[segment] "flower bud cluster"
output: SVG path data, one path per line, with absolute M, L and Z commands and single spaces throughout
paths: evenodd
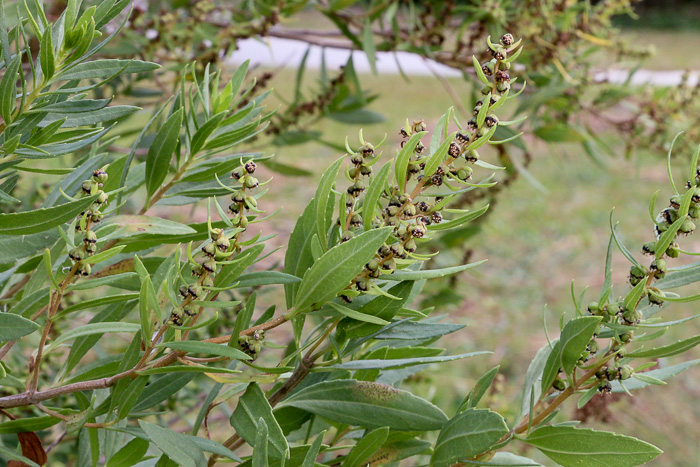
M 427 189 L 443 187 L 453 191 L 462 189 L 457 185 L 472 186 L 467 182 L 472 178 L 473 168 L 467 164 L 478 162 L 479 156 L 475 149 L 466 149 L 473 143 L 485 143 L 492 135 L 499 122 L 498 116 L 486 111 L 507 95 L 510 85 L 510 77 L 506 71 L 512 66 L 506 61 L 508 53 L 519 46 L 509 33 L 501 38 L 501 45 L 493 46 L 494 58 L 492 65 L 493 83 L 486 97 L 486 103 L 479 101 L 474 110 L 474 115 L 449 144 L 446 154 L 436 167 L 431 162 L 432 172 L 426 172 L 426 166 L 431 157 L 422 141 L 418 140 L 408 157 L 405 185 L 414 184 L 414 189 L 401 190 L 398 185 L 385 189 L 380 198 L 383 208 L 372 220 L 364 219 L 373 228 L 388 226 L 393 227 L 393 234 L 353 280 L 351 286 L 341 293 L 341 297 L 349 303 L 354 297 L 375 287 L 374 281 L 385 274 L 392 274 L 400 266 L 427 259 L 424 255 L 418 255 L 416 251 L 419 243 L 429 240 L 429 226 L 443 222 L 443 211 L 452 197 L 424 193 Z M 340 238 L 341 242 L 351 240 L 362 226 L 363 218 L 355 209 L 366 187 L 365 178 L 371 175 L 373 165 L 379 156 L 375 154 L 375 147 L 360 137 L 362 146 L 354 152 L 348 147 L 350 161 L 346 175 L 351 184 L 347 189 L 345 220 Z M 426 132 L 427 126 L 423 119 L 411 121 L 407 120 L 399 132 L 402 139 L 400 148 L 404 148 L 412 136 Z M 482 112 L 482 105 L 488 106 Z
M 241 350 L 252 358 L 253 362 L 257 358 L 262 348 L 262 343 L 265 337 L 265 330 L 259 330 L 250 335 L 240 336 L 238 340 L 238 345 Z
M 81 190 L 83 196 L 89 196 L 98 195 L 95 201 L 87 210 L 82 213 L 79 221 L 76 225 L 76 232 L 83 233 L 82 244 L 70 250 L 68 254 L 69 258 L 73 261 L 77 268 L 77 273 L 84 276 L 90 275 L 92 266 L 83 260 L 97 252 L 97 234 L 91 229 L 94 225 L 102 221 L 104 216 L 101 211 L 108 201 L 108 195 L 101 189 L 108 178 L 106 171 L 107 165 L 101 168 L 94 170 L 92 177 L 82 183 Z
M 650 304 L 661 306 L 664 302 L 664 292 L 653 286 L 654 282 L 665 277 L 668 267 L 666 258 L 677 258 L 682 251 L 675 239 L 680 236 L 687 236 L 695 230 L 695 221 L 700 215 L 700 187 L 696 186 L 700 183 L 700 170 L 696 169 L 694 180 L 686 182 L 684 194 L 676 194 L 670 197 L 668 206 L 659 212 L 655 219 L 654 233 L 657 240 L 643 244 L 642 254 L 654 256 L 648 268 L 636 263 L 631 266 L 628 279 L 631 286 L 636 287 L 645 284 L 642 296 L 646 296 Z M 590 315 L 603 317 L 602 323 L 611 323 L 617 326 L 633 327 L 640 322 L 643 317 L 638 308 L 641 299 L 630 305 L 625 305 L 626 300 L 621 298 L 614 302 L 604 303 L 591 302 L 587 309 Z M 599 380 L 599 390 L 606 392 L 610 390 L 609 382 L 615 379 L 626 380 L 632 375 L 633 370 L 626 365 L 619 365 L 619 361 L 624 357 L 625 345 L 633 340 L 634 332 L 631 328 L 629 331 L 617 332 L 610 351 L 615 353 L 613 364 L 602 368 L 597 376 Z M 687 214 L 680 216 L 684 197 L 691 196 Z M 673 225 L 676 230 L 670 243 L 666 234 Z M 587 359 L 582 359 L 579 363 L 583 365 Z M 665 248 L 660 254 L 659 248 Z M 595 342 L 595 337 L 590 343 Z
M 241 184 L 238 188 L 226 188 L 232 193 L 231 198 L 232 202 L 229 206 L 229 210 L 232 214 L 231 223 L 235 228 L 234 233 L 229 237 L 222 228 L 209 228 L 210 241 L 201 246 L 201 259 L 192 270 L 192 274 L 198 278 L 197 282 L 192 284 L 183 284 L 179 290 L 183 302 L 172 311 L 169 322 L 176 326 L 182 326 L 187 317 L 196 317 L 201 307 L 191 302 L 204 300 L 206 294 L 214 285 L 214 279 L 221 266 L 219 262 L 229 257 L 234 253 L 241 250 L 241 246 L 238 241 L 241 233 L 245 231 L 248 224 L 247 211 L 263 212 L 257 209 L 257 199 L 248 192 L 260 186 L 258 179 L 253 176 L 257 167 L 251 159 L 233 170 L 231 177 Z
M 252 160 L 243 164 L 232 171 L 231 178 L 240 183 L 240 188 L 232 192 L 231 199 L 231 203 L 228 210 L 234 215 L 231 220 L 234 226 L 245 229 L 248 224 L 248 219 L 244 212 L 251 210 L 257 212 L 257 199 L 253 196 L 247 193 L 247 190 L 251 190 L 259 187 L 260 183 L 254 175 L 257 165 Z

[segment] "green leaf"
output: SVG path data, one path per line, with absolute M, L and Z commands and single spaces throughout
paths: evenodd
M 107 460 L 105 467 L 130 467 L 138 463 L 144 456 L 148 450 L 149 446 L 148 441 L 138 438 L 134 438 L 124 446 L 115 454 Z
M 589 467 L 593 465 L 604 467 L 631 467 L 643 464 L 657 457 L 662 451 L 650 444 L 638 439 L 609 432 L 597 431 L 589 429 L 581 429 L 568 426 L 546 426 L 533 431 L 524 441 L 538 449 L 551 459 L 564 467 Z
M 151 235 L 190 235 L 198 232 L 191 227 L 177 222 L 158 217 L 138 215 L 122 215 L 112 217 L 104 221 L 102 228 L 109 225 L 115 225 L 121 227 L 120 238 Z
M 687 351 L 700 344 L 700 334 L 692 337 L 667 345 L 645 350 L 641 350 L 630 352 L 625 354 L 625 357 L 634 358 L 661 358 L 676 355 Z
M 537 383 L 544 370 L 546 364 L 553 349 L 549 344 L 546 344 L 540 348 L 534 358 L 531 362 L 527 370 L 523 387 L 522 396 L 522 400 L 520 414 L 517 419 L 518 423 L 522 421 L 523 417 L 529 413 L 531 405 L 540 399 L 541 393 L 541 385 Z
M 277 271 L 258 271 L 250 273 L 239 275 L 237 288 L 248 287 L 255 287 L 264 285 L 285 284 L 290 284 L 297 283 L 301 281 L 299 277 Z
M 182 108 L 172 114 L 163 125 L 159 129 L 155 136 L 154 140 L 149 149 L 146 161 L 146 179 L 147 195 L 149 199 L 160 187 L 167 175 L 170 167 L 170 163 L 173 153 L 177 147 L 182 123 L 184 109 Z
M 267 399 L 257 383 L 251 383 L 244 394 L 239 398 L 238 404 L 230 420 L 231 424 L 239 435 L 258 450 L 263 447 L 255 445 L 258 441 L 255 435 L 257 422 L 260 418 L 263 420 L 269 433 L 267 437 L 267 448 L 270 456 L 277 459 L 287 457 L 289 450 L 289 446 L 283 432 L 272 413 L 272 409 Z
M 592 316 L 583 316 L 571 320 L 567 322 L 562 331 L 559 340 L 550 354 L 548 358 L 543 372 L 541 390 L 543 395 L 546 394 L 561 368 L 568 375 L 570 375 L 581 355 L 590 341 L 593 335 L 597 330 L 602 317 Z
M 65 80 L 98 79 L 114 77 L 116 74 L 139 73 L 151 71 L 161 67 L 155 63 L 136 60 L 116 59 L 104 59 L 84 62 L 70 67 L 56 76 L 54 80 Z
M 667 367 L 640 373 L 661 381 L 665 381 L 675 376 L 688 369 L 700 364 L 700 359 L 696 359 Z M 633 390 L 640 389 L 649 385 L 650 383 L 636 379 L 625 380 L 625 388 L 630 391 Z M 620 385 L 619 381 L 613 381 L 612 384 L 613 388 L 613 392 L 624 392 L 624 389 Z
M 189 353 L 196 353 L 221 356 L 232 359 L 241 360 L 251 360 L 250 356 L 239 350 L 228 346 L 205 342 L 195 341 L 173 341 L 159 344 L 155 347 L 167 347 L 176 350 L 183 351 Z
M 404 321 L 393 323 L 372 337 L 381 340 L 385 339 L 390 340 L 425 340 L 437 338 L 457 331 L 464 328 L 467 325 L 443 323 L 417 322 L 413 321 L 405 320 Z
M 250 444 L 254 447 L 252 459 L 252 467 L 268 467 L 268 446 L 269 448 L 268 428 L 263 418 L 261 416 L 256 422 L 255 429 L 250 432 L 255 434 L 255 441 Z
M 325 247 L 328 230 L 330 227 L 326 209 L 331 195 L 331 191 L 334 184 L 341 165 L 346 156 L 342 156 L 335 161 L 326 171 L 323 175 L 320 181 L 313 201 L 316 223 L 316 231 L 318 238 L 323 240 L 322 242 Z
M 500 366 L 496 366 L 483 375 L 477 382 L 467 397 L 468 401 L 468 408 L 474 408 L 485 394 L 488 389 L 492 383 L 494 379 L 498 373 Z
M 0 341 L 8 341 L 15 340 L 32 333 L 41 327 L 36 323 L 13 313 L 0 313 Z
M 47 28 L 41 38 L 39 55 L 42 72 L 44 76 L 44 81 L 46 82 L 51 79 L 55 71 L 55 60 L 52 37 L 52 30 Z
M 481 409 L 469 409 L 456 416 L 445 424 L 438 437 L 431 460 L 431 466 L 446 466 L 461 460 L 468 460 L 486 452 L 508 433 L 508 428 L 502 416 L 489 410 Z
M 389 435 L 389 427 L 382 427 L 365 434 L 350 451 L 342 464 L 342 467 L 361 467 L 367 464 L 366 459 L 379 449 L 387 439 Z
M 314 467 L 316 463 L 315 460 L 319 453 L 323 440 L 323 435 L 326 433 L 323 430 L 317 437 L 307 451 L 303 460 L 301 467 Z M 293 453 L 294 448 L 290 449 Z
M 174 373 L 165 375 L 148 384 L 140 395 L 135 405 L 132 410 L 134 412 L 141 412 L 154 406 L 168 399 L 175 394 L 194 378 L 197 374 L 193 373 Z
M 374 41 L 373 28 L 372 24 L 369 18 L 365 22 L 362 35 L 362 42 L 363 50 L 369 62 L 373 74 L 377 75 L 376 60 L 376 54 Z
M 77 337 L 100 333 L 134 333 L 140 331 L 140 325 L 129 323 L 120 323 L 112 322 L 110 323 L 93 323 L 81 325 L 80 327 L 70 330 L 61 334 L 45 349 L 45 353 L 48 353 L 59 345 L 67 341 Z
M 402 308 L 405 304 L 411 292 L 413 285 L 413 281 L 404 281 L 395 285 L 387 291 L 391 296 L 400 298 L 400 300 L 393 299 L 385 296 L 378 296 L 360 307 L 357 311 L 367 315 L 375 316 L 386 321 L 390 321 Z M 354 338 L 364 336 L 379 331 L 382 326 L 348 319 L 343 319 L 337 328 L 342 330 L 348 338 Z
M 404 270 L 400 270 L 390 275 L 382 276 L 382 279 L 393 281 L 413 281 L 430 279 L 443 277 L 461 272 L 479 265 L 487 261 L 485 260 L 480 261 L 463 265 L 431 270 L 420 270 L 416 271 Z
M 354 371 L 358 370 L 391 369 L 398 369 L 418 365 L 447 362 L 481 355 L 488 355 L 493 353 L 486 351 L 479 351 L 447 356 L 422 357 L 418 358 L 382 359 L 366 359 L 354 360 L 322 368 L 338 369 L 342 369 Z
M 376 252 L 384 243 L 391 231 L 391 226 L 368 231 L 334 247 L 327 252 L 312 265 L 305 273 L 296 295 L 294 305 L 294 309 L 296 313 L 317 309 L 334 298 L 337 294 L 350 284 L 352 280 L 363 268 L 366 263 L 375 256 Z
M 228 112 L 228 109 L 213 116 L 196 131 L 192 138 L 190 152 L 190 156 L 193 157 L 199 152 L 204 145 L 207 139 L 219 126 L 221 122 Z
M 121 245 L 115 247 L 108 250 L 103 251 L 96 254 L 85 259 L 90 264 L 96 264 L 107 260 L 117 255 L 124 249 L 126 245 Z
M 205 467 L 207 463 L 202 450 L 189 436 L 178 433 L 166 428 L 139 420 L 139 424 L 151 441 L 165 454 L 183 467 Z
M 51 416 L 43 416 L 37 417 L 24 418 L 7 421 L 3 423 L 0 423 L 0 434 L 8 434 L 24 432 L 34 432 L 44 430 L 59 423 L 62 420 Z
M 480 81 L 485 85 L 490 85 L 490 83 L 483 71 L 483 69 L 478 60 L 474 55 L 473 58 L 473 63 L 474 69 Z
M 311 200 L 304 210 L 302 214 L 298 219 L 290 236 L 285 257 L 285 272 L 300 277 L 310 268 L 314 261 L 311 252 L 312 239 L 316 231 L 315 210 L 315 200 Z M 300 284 L 285 284 L 285 295 L 287 308 L 291 308 L 294 302 L 296 293 Z
M 407 174 L 409 164 L 411 156 L 420 140 L 427 132 L 424 131 L 413 134 L 400 150 L 395 159 L 395 174 L 397 182 L 398 183 L 400 192 L 404 192 L 405 190 Z
M 387 162 L 372 178 L 367 190 L 363 202 L 362 211 L 364 231 L 370 230 L 374 218 L 377 212 L 378 203 L 381 195 L 385 188 L 391 168 L 391 163 Z
M 479 217 L 485 213 L 488 209 L 490 205 L 485 205 L 485 206 L 477 210 L 455 218 L 447 221 L 444 221 L 438 224 L 432 224 L 427 227 L 431 231 L 442 231 L 447 230 L 458 227 Z
M 5 122 L 5 126 L 8 126 L 12 121 L 12 114 L 16 100 L 16 83 L 19 76 L 19 72 L 21 61 L 21 55 L 17 54 L 9 63 L 0 82 L 0 114 Z M 7 63 L 8 57 L 3 57 Z
M 159 311 L 153 309 L 153 303 L 158 301 L 150 276 L 147 275 L 141 279 L 139 303 L 140 328 L 143 342 L 146 346 L 150 345 L 153 331 L 153 324 L 155 320 L 152 311 Z
M 328 305 L 333 309 L 342 315 L 355 320 L 364 322 L 369 323 L 381 325 L 383 326 L 389 324 L 389 322 L 378 317 L 362 313 L 356 310 L 351 309 L 342 305 L 338 303 L 333 302 L 329 302 Z
M 669 272 L 664 278 L 657 281 L 655 286 L 663 290 L 671 289 L 691 284 L 700 281 L 700 265 L 695 267 Z
M 365 381 L 345 380 L 336 380 L 320 383 L 304 388 L 281 403 L 278 407 L 289 406 L 302 409 L 335 422 L 370 428 L 379 428 L 385 426 L 398 431 L 428 431 L 440 429 L 447 420 L 446 415 L 436 406 L 405 391 L 383 384 Z
M 434 153 L 430 155 L 427 161 L 425 162 L 424 175 L 426 177 L 432 176 L 438 168 L 444 161 L 450 146 L 453 140 L 454 134 L 445 139 L 445 140 L 438 148 Z
M 18 213 L 0 214 L 0 235 L 27 235 L 45 231 L 57 226 L 61 225 L 74 218 L 89 207 L 95 200 L 98 195 L 94 195 L 53 207 Z

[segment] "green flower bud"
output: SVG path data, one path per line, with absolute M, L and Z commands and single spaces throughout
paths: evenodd
M 102 213 L 96 212 L 90 217 L 92 223 L 94 224 L 98 223 L 102 221 L 104 216 Z
M 650 290 L 647 295 L 648 299 L 651 304 L 660 306 L 663 305 L 664 301 L 662 298 L 657 297 L 657 295 L 664 296 L 664 292 L 660 290 L 657 289 L 653 291 L 656 292 L 656 295 L 652 294 Z
M 212 274 L 216 273 L 217 268 L 217 264 L 215 260 L 211 259 L 202 263 L 202 268 L 209 273 Z M 208 244 L 211 245 L 213 244 Z
M 667 249 L 665 253 L 665 254 L 671 258 L 678 258 L 680 255 L 680 249 L 678 244 L 676 243 L 672 243 Z
M 218 228 L 214 228 L 210 230 L 210 237 L 212 241 L 215 241 L 223 236 L 225 236 L 225 233 L 223 229 Z
M 93 179 L 100 184 L 104 184 L 107 181 L 108 177 L 107 172 L 106 174 L 105 168 L 101 168 L 94 171 L 93 172 Z
M 245 170 L 243 166 L 238 166 L 240 167 L 235 168 L 232 172 L 231 178 L 238 180 L 245 175 Z
M 555 390 L 559 391 L 563 391 L 565 390 L 567 385 L 565 381 L 559 378 L 556 378 L 552 384 L 552 386 Z
M 228 238 L 224 235 L 221 236 L 215 240 L 215 244 L 218 250 L 222 252 L 227 252 L 230 246 L 230 242 Z
M 214 285 L 214 281 L 212 277 L 210 276 L 206 276 L 202 281 L 202 286 L 205 287 L 213 287 Z
M 642 252 L 645 254 L 650 255 L 654 255 L 656 247 L 656 242 L 646 242 L 642 247 Z
M 624 323 L 629 324 L 635 324 L 639 322 L 642 316 L 638 310 L 634 309 L 630 309 L 628 310 L 624 310 L 621 316 Z
M 385 210 L 386 214 L 391 217 L 393 217 L 397 215 L 399 210 L 399 207 L 394 205 L 389 205 Z
M 80 262 L 78 268 L 78 273 L 83 276 L 89 276 L 91 273 L 91 268 L 90 264 L 84 262 Z
M 229 211 L 234 214 L 238 214 L 240 211 L 241 207 L 239 203 L 234 203 L 236 202 L 229 204 Z
M 627 365 L 624 365 L 618 368 L 619 378 L 622 380 L 626 380 L 630 378 L 634 372 L 634 370 L 631 366 Z
M 257 166 L 256 166 L 255 162 L 251 161 L 248 161 L 250 162 L 245 163 L 244 167 L 245 171 L 249 174 L 253 174 L 255 171 Z
M 351 218 L 350 224 L 353 226 L 361 226 L 363 221 L 361 215 L 358 213 L 354 213 Z
M 182 326 L 184 323 L 181 311 L 176 309 L 171 314 L 169 321 L 172 325 L 177 326 Z
M 587 309 L 590 314 L 594 315 L 598 315 L 600 308 L 598 302 L 592 302 L 588 305 Z
M 426 231 L 425 227 L 422 225 L 418 224 L 414 224 L 414 225 L 409 226 L 408 231 L 410 233 L 416 238 L 421 238 L 425 235 Z
M 182 285 L 179 289 L 179 292 L 182 297 L 185 298 L 189 295 L 188 287 L 186 285 Z
M 92 193 L 92 189 L 98 185 L 93 181 L 87 180 L 82 183 L 81 188 L 81 189 L 84 193 L 88 195 Z
M 414 239 L 410 239 L 404 244 L 404 248 L 406 251 L 411 253 L 416 251 L 417 247 L 416 243 Z
M 374 271 L 378 270 L 379 266 L 379 260 L 377 260 L 376 258 L 371 260 L 366 264 L 365 268 L 369 270 L 370 271 Z
M 482 95 L 487 95 L 491 92 L 492 88 L 490 85 L 484 85 L 486 86 L 482 87 L 481 92 Z
M 602 393 L 609 393 L 612 391 L 612 387 L 610 383 L 604 383 L 600 382 L 602 383 L 598 386 L 598 391 Z
M 619 375 L 618 368 L 609 367 L 607 368 L 606 369 L 606 377 L 609 381 L 613 381 L 617 379 Z
M 410 217 L 412 217 L 416 215 L 416 209 L 415 205 L 409 203 L 405 205 L 404 210 L 403 212 L 405 216 Z
M 248 224 L 248 218 L 244 215 L 241 214 L 239 219 L 238 222 L 238 226 L 242 228 L 246 228 Z
M 421 119 L 413 122 L 412 128 L 413 132 L 417 133 L 419 132 L 426 131 L 427 127 L 423 119 Z
M 347 230 L 345 231 L 344 231 L 341 237 L 341 242 L 346 242 L 353 238 L 354 237 L 354 233 L 351 231 Z
M 369 176 L 371 175 L 373 170 L 371 166 L 366 165 L 362 165 L 361 167 L 360 165 L 360 171 L 361 175 L 365 176 Z
M 496 115 L 493 114 L 488 116 L 485 119 L 485 123 L 488 128 L 492 127 L 498 124 L 499 121 Z
M 85 234 L 83 239 L 84 243 L 96 243 L 97 241 L 97 237 L 94 231 L 90 230 L 88 230 Z
M 466 151 L 464 154 L 465 159 L 469 162 L 475 162 L 479 159 L 479 155 L 477 151 L 475 150 L 469 150 L 471 151 Z
M 190 317 L 194 316 L 198 314 L 197 310 L 198 308 L 197 306 L 190 304 L 189 304 L 185 306 L 184 305 L 183 310 L 184 314 Z
M 382 270 L 387 271 L 392 271 L 392 272 L 396 270 L 396 264 L 395 259 L 391 258 L 389 259 L 384 261 L 381 266 Z
M 246 198 L 245 193 L 244 191 L 240 190 L 239 190 L 232 194 L 231 199 L 233 202 L 238 203 L 243 203 Z
M 688 216 L 694 219 L 696 219 L 700 217 L 700 207 L 694 206 L 693 206 L 689 208 Z
M 689 218 L 686 218 L 679 229 L 679 231 L 683 234 L 687 235 L 691 233 L 695 230 L 696 226 L 694 222 Z
M 357 166 L 359 166 L 363 164 L 364 163 L 364 159 L 360 153 L 356 153 L 352 155 L 351 159 L 351 163 L 352 163 Z
M 86 253 L 89 255 L 96 253 L 97 249 L 97 245 L 94 243 L 89 243 L 84 245 Z
M 665 275 L 667 270 L 667 265 L 665 259 L 657 259 L 652 262 L 650 266 L 651 271 L 658 280 L 666 276 Z
M 348 173 L 349 177 L 354 179 L 356 177 L 358 170 L 356 167 L 351 167 L 350 169 L 349 167 Z
M 587 347 L 587 348 L 591 355 L 595 355 L 599 350 L 599 345 L 597 341 L 598 340 L 592 339 L 589 343 Z
M 188 294 L 193 297 L 192 298 L 196 299 L 202 295 L 203 291 L 202 287 L 197 284 L 193 284 L 188 287 Z
M 73 261 L 77 262 L 85 258 L 85 252 L 80 248 L 74 248 L 69 252 L 69 256 Z
M 250 176 L 245 176 L 245 181 L 244 183 L 246 188 L 251 189 L 256 188 L 259 186 L 259 182 L 257 178 Z
M 681 195 L 678 194 L 676 195 L 671 196 L 670 201 L 670 205 L 674 208 L 679 210 L 680 206 L 682 199 Z
M 363 292 L 367 291 L 369 288 L 369 284 L 370 284 L 369 280 L 365 279 L 359 279 L 355 284 L 356 289 Z
M 633 337 L 633 333 L 634 332 L 631 331 L 627 332 L 620 334 L 619 338 L 621 343 L 628 343 L 632 341 Z
M 215 244 L 214 243 L 211 243 L 207 244 L 202 247 L 202 251 L 206 256 L 213 257 L 216 255 L 217 249 Z
M 104 204 L 108 200 L 108 196 L 105 192 L 101 191 L 100 191 L 98 196 L 96 200 L 95 201 L 96 204 Z
M 458 179 L 464 181 L 471 179 L 473 171 L 474 170 L 470 167 L 463 167 L 458 170 L 456 175 Z
M 392 245 L 390 249 L 394 257 L 401 259 L 405 259 L 406 255 L 405 247 L 398 243 L 395 243 L 397 244 Z
M 247 205 L 252 206 L 253 208 L 257 207 L 257 201 L 255 197 L 251 196 L 247 196 L 245 200 Z

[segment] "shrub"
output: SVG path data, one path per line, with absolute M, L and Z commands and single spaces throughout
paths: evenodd
M 484 355 L 486 350 L 444 356 L 433 342 L 462 328 L 414 307 L 425 282 L 478 266 L 479 262 L 435 270 L 421 267 L 434 255 L 427 249 L 442 232 L 460 228 L 487 212 L 488 205 L 472 211 L 454 207 L 460 194 L 492 187 L 496 166 L 483 160 L 478 152 L 487 145 L 508 145 L 519 133 L 498 140 L 497 131 L 520 122 L 501 117 L 501 107 L 522 92 L 513 63 L 522 43 L 507 33 L 494 43 L 487 39 L 491 59 L 471 62 L 483 89 L 466 120 L 449 108 L 430 133 L 422 120 L 407 121 L 400 131 L 403 142 L 387 157 L 360 132 L 357 143 L 346 142 L 347 153 L 330 164 L 286 243 L 284 270 L 251 268 L 271 255 L 265 248 L 270 235 L 253 235 L 251 225 L 263 222 L 274 205 L 263 196 L 271 180 L 262 180 L 259 168 L 271 156 L 258 153 L 232 153 L 234 146 L 260 135 L 273 116 L 261 106 L 265 95 L 241 94 L 247 69 L 243 65 L 226 81 L 219 71 L 189 65 L 179 72 L 178 87 L 136 134 L 115 134 L 113 123 L 139 110 L 90 95 L 129 77 L 159 68 L 151 61 L 97 58 L 111 37 L 94 45 L 101 29 L 120 14 L 124 2 L 107 2 L 82 10 L 72 1 L 54 25 L 48 21 L 40 4 L 25 7 L 25 19 L 9 30 L 0 15 L 2 149 L 3 201 L 13 212 L 0 214 L 0 297 L 6 309 L 0 315 L 0 411 L 1 455 L 13 465 L 42 465 L 48 462 L 78 465 L 133 465 L 153 458 L 156 465 L 198 466 L 231 460 L 247 465 L 385 465 L 408 459 L 437 466 L 527 464 L 534 462 L 502 450 L 517 441 L 533 446 L 561 465 L 638 465 L 656 457 L 661 450 L 635 438 L 551 422 L 557 408 L 575 394 L 583 407 L 597 392 L 628 391 L 663 382 L 696 362 L 649 370 L 656 362 L 631 363 L 683 353 L 699 343 L 697 337 L 646 349 L 636 344 L 661 337 L 664 332 L 640 333 L 689 321 L 657 322 L 654 316 L 665 303 L 697 300 L 700 296 L 681 297 L 667 290 L 696 282 L 697 267 L 671 268 L 665 261 L 686 253 L 675 240 L 693 232 L 700 210 L 698 151 L 691 162 L 688 182 L 680 191 L 671 177 L 671 205 L 654 218 L 655 237 L 642 250 L 654 256 L 647 268 L 623 246 L 612 226 L 605 282 L 597 301 L 583 306 L 583 296 L 574 300 L 575 317 L 562 322 L 561 336 L 539 350 L 527 372 L 519 417 L 507 421 L 500 413 L 478 407 L 499 369 L 488 370 L 450 416 L 426 398 L 400 388 L 425 365 Z M 193 205 L 207 198 L 207 221 L 184 224 L 157 215 L 155 207 Z M 63 176 L 47 192 L 31 191 L 32 200 L 14 198 L 21 172 Z M 616 245 L 632 264 L 627 294 L 613 295 L 610 258 Z M 32 159 L 53 159 L 76 154 L 71 168 L 36 167 Z M 130 154 L 116 154 L 111 143 L 133 137 Z M 45 430 L 59 427 L 48 448 Z M 220 206 L 221 196 L 231 197 L 229 206 Z M 40 47 L 32 54 L 32 36 Z M 258 315 L 260 303 L 271 305 Z M 336 181 L 342 169 L 347 181 Z

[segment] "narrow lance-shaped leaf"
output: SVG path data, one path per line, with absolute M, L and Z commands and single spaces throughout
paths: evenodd
M 592 465 L 603 467 L 632 467 L 646 463 L 658 456 L 662 451 L 650 444 L 638 439 L 609 432 L 575 428 L 570 426 L 545 426 L 533 431 L 524 441 L 538 449 L 550 458 L 564 467 L 588 467 Z
M 84 211 L 94 202 L 98 195 L 94 195 L 49 208 L 17 213 L 0 214 L 0 235 L 27 235 L 45 231 L 62 224 L 72 219 Z
M 281 403 L 278 407 L 289 406 L 298 408 L 339 423 L 370 428 L 379 428 L 385 426 L 398 431 L 427 431 L 440 429 L 447 420 L 445 414 L 436 406 L 403 390 L 399 390 L 387 385 L 366 381 L 344 380 L 334 380 L 313 385 L 303 389 Z
M 387 162 L 372 178 L 369 187 L 367 188 L 362 207 L 363 224 L 365 232 L 366 231 L 370 230 L 374 218 L 377 211 L 377 205 L 381 195 L 386 185 L 391 167 L 391 163 Z
M 257 383 L 251 383 L 240 398 L 237 406 L 230 420 L 231 424 L 239 435 L 249 443 L 254 446 L 256 450 L 266 448 L 255 444 L 259 441 L 256 437 L 256 427 L 258 420 L 262 419 L 267 428 L 268 434 L 266 442 L 269 455 L 277 459 L 287 457 L 289 447 L 283 432 L 272 413 L 272 409 L 267 399 Z
M 170 116 L 163 126 L 159 129 L 149 150 L 146 162 L 146 179 L 147 193 L 149 198 L 158 190 L 165 179 L 167 175 L 173 153 L 178 144 L 184 109 L 179 109 Z
M 439 467 L 450 465 L 460 460 L 471 459 L 487 451 L 499 441 L 502 437 L 508 433 L 508 428 L 502 416 L 489 410 L 479 409 L 470 409 L 459 414 L 445 424 L 438 437 L 431 460 L 431 466 Z
M 338 293 L 348 286 L 354 277 L 362 270 L 364 266 L 384 243 L 392 229 L 390 226 L 366 232 L 329 250 L 308 269 L 303 278 L 295 297 L 294 308 L 296 314 L 318 308 L 335 297 Z

